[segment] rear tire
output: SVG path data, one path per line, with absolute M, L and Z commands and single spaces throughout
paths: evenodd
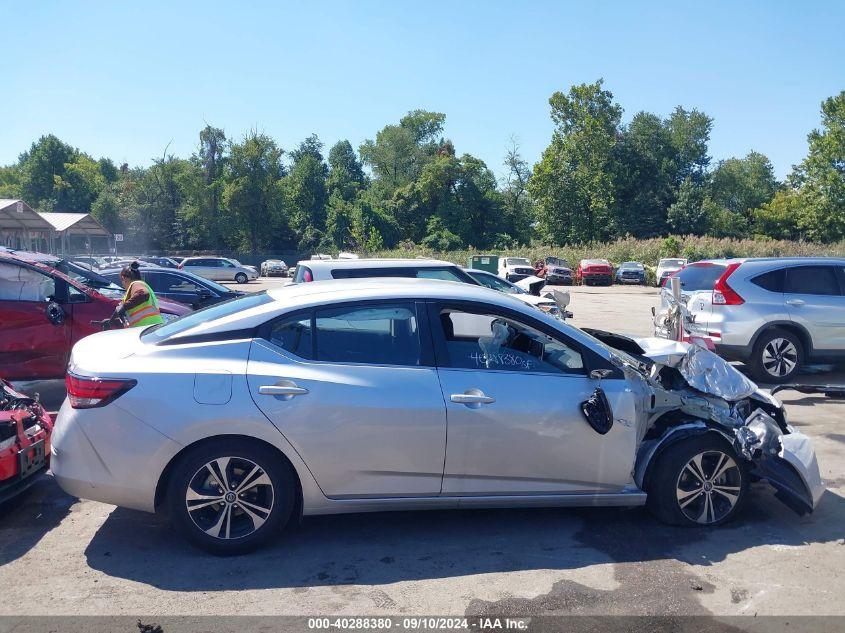
M 804 357 L 804 349 L 799 338 L 789 331 L 775 328 L 761 334 L 754 346 L 750 363 L 751 372 L 756 381 L 763 383 L 785 383 L 793 379 L 801 367 Z
M 248 281 L 246 274 L 242 273 L 238 273 L 235 277 L 235 282 L 239 284 L 246 284 Z
M 749 478 L 744 464 L 727 442 L 712 433 L 704 433 L 678 442 L 666 448 L 657 458 L 649 476 L 647 506 L 651 513 L 662 522 L 672 525 L 706 527 L 719 525 L 732 519 L 744 504 Z
M 290 466 L 267 446 L 246 440 L 232 439 L 202 445 L 187 452 L 176 466 L 169 480 L 167 492 L 167 504 L 170 520 L 175 529 L 194 545 L 215 555 L 238 555 L 254 550 L 280 531 L 288 521 L 296 502 L 295 476 Z

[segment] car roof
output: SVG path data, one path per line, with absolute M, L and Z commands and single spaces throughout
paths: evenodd
M 312 270 L 371 268 L 399 268 L 411 266 L 419 268 L 429 267 L 456 266 L 453 262 L 432 259 L 370 258 L 368 259 L 342 259 L 320 260 L 302 260 L 298 263 L 308 267 Z

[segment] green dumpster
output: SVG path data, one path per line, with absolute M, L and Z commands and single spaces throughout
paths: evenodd
M 468 264 L 468 268 L 486 271 L 494 274 L 498 274 L 498 269 L 499 257 L 496 255 L 476 255 L 470 257 Z

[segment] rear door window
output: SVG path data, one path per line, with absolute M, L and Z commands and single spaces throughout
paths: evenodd
M 825 265 L 813 265 L 809 266 L 797 266 L 787 268 L 785 292 L 793 294 L 823 295 L 825 296 L 840 295 L 841 291 L 837 275 L 834 267 Z
M 415 366 L 421 365 L 421 349 L 418 322 L 415 305 L 409 301 L 315 310 L 314 331 L 316 338 L 316 360 L 326 362 Z

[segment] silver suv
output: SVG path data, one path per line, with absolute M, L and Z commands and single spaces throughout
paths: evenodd
M 804 363 L 839 360 L 845 357 L 845 258 L 761 258 L 701 261 L 687 266 L 674 275 L 680 279 L 681 295 L 692 321 L 686 325 L 689 335 L 710 338 L 719 354 L 728 359 L 746 362 L 758 382 L 781 383 L 790 381 Z M 655 320 L 655 335 L 671 336 L 665 327 L 665 316 L 671 303 L 671 288 L 661 290 L 661 312 Z

